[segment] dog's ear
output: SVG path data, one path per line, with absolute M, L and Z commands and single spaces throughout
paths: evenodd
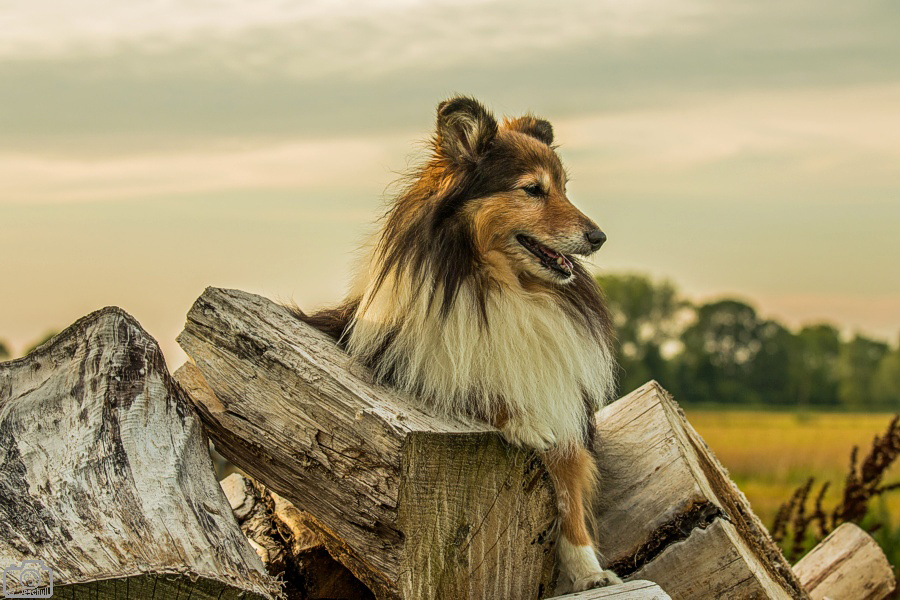
M 488 110 L 476 100 L 469 97 L 459 96 L 440 103 L 437 110 L 437 124 L 436 141 L 437 149 L 442 156 L 457 164 L 475 163 L 489 147 L 497 134 L 498 124 Z
M 506 129 L 517 131 L 535 138 L 549 146 L 553 143 L 553 132 L 552 125 L 547 121 L 530 114 L 514 119 L 506 119 L 504 125 Z

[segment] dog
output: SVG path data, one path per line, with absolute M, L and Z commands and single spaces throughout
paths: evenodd
M 337 339 L 353 357 L 372 368 L 376 378 L 419 398 L 444 414 L 479 418 L 497 427 L 511 444 L 540 452 L 555 486 L 559 511 L 558 559 L 560 574 L 557 592 L 578 591 L 620 582 L 613 572 L 601 568 L 587 522 L 598 473 L 592 454 L 595 412 L 614 391 L 613 331 L 602 293 L 578 258 L 596 252 L 607 236 L 566 198 L 566 172 L 555 150 L 551 123 L 530 114 L 499 123 L 478 100 L 461 96 L 439 103 L 431 157 L 409 177 L 408 184 L 389 208 L 372 243 L 368 246 L 350 295 L 338 306 L 299 318 Z

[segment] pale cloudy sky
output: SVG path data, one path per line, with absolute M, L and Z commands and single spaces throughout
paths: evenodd
M 594 261 L 597 271 L 630 269 L 672 278 L 695 299 L 731 294 L 754 300 L 761 312 L 795 324 L 824 319 L 895 342 L 900 329 L 900 6 L 895 0 L 642 0 L 545 3 L 536 0 L 336 1 L 107 0 L 0 3 L 0 337 L 18 351 L 48 329 L 60 329 L 93 309 L 114 303 L 133 313 L 160 342 L 174 368 L 183 358 L 174 341 L 191 303 L 207 285 L 237 287 L 311 307 L 340 298 L 346 286 L 353 250 L 383 206 L 387 185 L 419 155 L 438 101 L 456 92 L 476 95 L 502 115 L 531 110 L 553 121 L 571 175 L 570 197 L 607 230 L 611 240 Z

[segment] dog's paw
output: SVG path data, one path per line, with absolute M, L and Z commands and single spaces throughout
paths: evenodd
M 520 447 L 544 451 L 551 449 L 557 444 L 557 439 L 553 431 L 548 427 L 541 425 L 528 424 L 527 426 L 521 423 L 514 421 L 509 421 L 501 428 L 501 432 L 508 441 L 512 444 Z
M 611 571 L 607 570 L 603 570 L 589 575 L 576 580 L 571 586 L 571 592 L 579 592 L 601 587 L 620 584 L 622 583 L 621 579 Z

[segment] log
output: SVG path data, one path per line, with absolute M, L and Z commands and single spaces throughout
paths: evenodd
M 597 452 L 602 470 L 600 504 L 597 514 L 600 552 L 607 558 L 610 568 L 624 578 L 652 580 L 677 599 L 739 598 L 808 598 L 800 583 L 745 498 L 668 393 L 653 381 L 599 411 Z
M 219 482 L 230 505 L 233 513 L 242 531 L 259 557 L 269 574 L 276 576 L 283 576 L 286 567 L 287 555 L 285 545 L 278 532 L 274 522 L 272 502 L 262 486 L 258 486 L 249 480 L 236 472 Z
M 367 370 L 357 367 L 330 339 L 296 319 L 285 308 L 263 298 L 239 291 L 210 288 L 194 303 L 178 341 L 192 360 L 175 373 L 194 403 L 218 449 L 230 461 L 310 515 L 308 526 L 321 536 L 328 550 L 380 598 L 540 598 L 552 589 L 555 506 L 550 479 L 535 453 L 511 449 L 492 427 L 430 415 L 411 399 L 373 382 Z
M 184 394 L 170 377 L 158 345 L 131 316 L 117 308 L 107 308 L 86 316 L 23 359 L 0 364 L 0 568 L 40 560 L 51 573 L 55 597 L 126 598 L 135 599 L 189 597 L 193 599 L 241 598 L 270 599 L 277 588 L 239 530 L 215 476 L 200 422 Z
M 274 523 L 282 538 L 288 542 L 288 553 L 294 556 L 299 556 L 303 553 L 315 548 L 325 548 L 319 536 L 303 524 L 310 518 L 287 500 L 274 492 L 266 490 L 267 494 L 272 498 Z
M 319 537 L 304 525 L 304 514 L 283 498 L 259 484 L 236 472 L 220 482 L 242 530 L 259 555 L 268 572 L 284 583 L 282 591 L 285 600 L 321 600 L 339 598 L 365 600 L 373 598 L 372 593 L 342 565 L 331 557 Z
M 797 563 L 794 567 L 795 573 L 813 600 L 823 600 L 827 598 L 846 600 L 881 600 L 890 596 L 895 590 L 896 582 L 893 571 L 882 549 L 870 535 L 853 523 L 844 523 L 836 529 Z
M 375 598 L 372 592 L 343 565 L 330 555 L 323 540 L 305 524 L 312 520 L 309 515 L 293 506 L 290 502 L 271 490 L 264 490 L 273 501 L 273 520 L 277 529 L 285 541 L 292 565 L 286 575 L 301 579 L 303 600 L 331 600 L 335 598 L 351 598 L 355 600 L 370 600 Z
M 648 581 L 636 580 L 617 585 L 564 595 L 555 597 L 548 600 L 671 600 L 670 596 L 663 591 L 657 584 Z

